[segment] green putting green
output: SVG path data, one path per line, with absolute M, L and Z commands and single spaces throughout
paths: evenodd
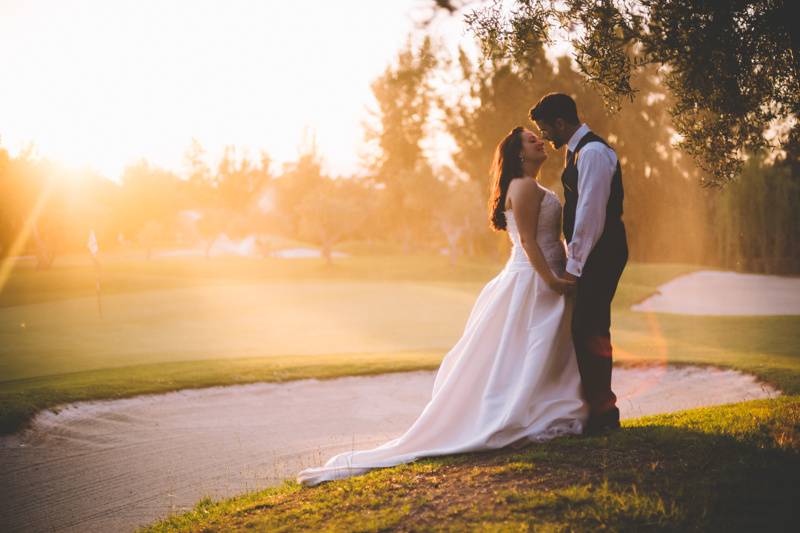
M 0 374 L 6 380 L 150 363 L 164 363 L 177 361 L 363 352 L 394 352 L 446 347 L 457 340 L 475 297 L 477 287 L 450 287 L 435 283 L 334 281 L 292 281 L 203 286 L 142 291 L 108 295 L 103 300 L 103 318 L 98 317 L 96 298 L 78 298 L 28 305 L 0 308 Z

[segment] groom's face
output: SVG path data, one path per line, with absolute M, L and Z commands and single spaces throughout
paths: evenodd
M 562 139 L 560 124 L 564 122 L 560 119 L 556 119 L 555 124 L 540 120 L 535 121 L 535 123 L 540 132 L 543 139 L 549 141 L 555 149 L 558 149 L 565 144 L 566 141 Z

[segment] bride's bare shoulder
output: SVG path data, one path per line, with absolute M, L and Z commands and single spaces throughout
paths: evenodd
M 509 196 L 520 196 L 540 198 L 545 194 L 545 189 L 541 186 L 538 183 L 535 179 L 528 177 L 512 179 L 509 185 Z
M 516 201 L 519 205 L 528 204 L 533 201 L 538 205 L 544 194 L 544 190 L 535 179 L 528 177 L 520 177 L 512 180 L 509 185 L 508 194 L 508 200 L 507 207 L 512 208 Z

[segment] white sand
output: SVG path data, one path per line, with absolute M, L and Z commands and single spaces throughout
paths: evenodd
M 175 512 L 187 511 L 204 495 L 220 498 L 279 484 L 305 467 L 322 464 L 331 455 L 346 450 L 374 447 L 405 432 L 430 398 L 435 372 L 422 371 L 330 380 L 303 380 L 281 384 L 266 383 L 192 390 L 113 401 L 85 402 L 68 406 L 56 414 L 49 412 L 37 416 L 31 429 L 20 434 L 0 438 L 0 521 L 3 531 L 129 531 Z M 662 367 L 615 369 L 613 376 L 622 416 L 628 418 L 689 408 L 776 396 L 778 392 L 741 373 L 708 368 Z
M 800 277 L 787 277 L 729 272 L 709 271 L 698 271 L 674 279 L 659 287 L 658 293 L 631 307 L 635 311 L 672 313 L 694 315 L 800 315 Z

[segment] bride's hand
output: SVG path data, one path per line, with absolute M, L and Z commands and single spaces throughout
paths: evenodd
M 576 287 L 576 282 L 572 280 L 565 279 L 555 276 L 548 281 L 548 286 L 553 290 L 558 293 L 564 295 L 573 293 Z

